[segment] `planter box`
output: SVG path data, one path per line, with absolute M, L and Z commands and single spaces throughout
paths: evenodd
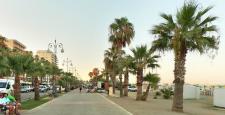
M 214 106 L 221 107 L 225 108 L 225 88 L 216 88 L 214 89 L 213 104 Z
M 186 99 L 200 99 L 200 87 L 199 87 L 192 85 L 186 84 L 184 85 L 183 98 Z

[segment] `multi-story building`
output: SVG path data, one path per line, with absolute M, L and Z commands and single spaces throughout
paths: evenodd
M 6 42 L 6 38 L 5 37 L 0 35 L 0 47 L 6 47 L 5 40 Z
M 26 47 L 25 45 L 18 41 L 14 39 L 6 39 L 5 41 L 6 47 L 8 47 L 10 49 L 14 50 L 25 51 Z
M 57 59 L 54 53 L 48 50 L 38 50 L 36 54 L 39 58 L 45 58 L 43 59 L 50 61 L 48 62 L 53 63 L 57 64 Z

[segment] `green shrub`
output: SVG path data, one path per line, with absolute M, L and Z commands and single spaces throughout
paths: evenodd
M 161 96 L 161 92 L 158 91 L 154 94 L 157 96 Z
M 171 98 L 171 97 L 173 94 L 172 88 L 163 88 L 165 89 L 161 89 L 161 91 L 163 94 L 164 99 L 168 99 Z
M 159 97 L 155 96 L 154 95 L 153 99 L 157 99 Z

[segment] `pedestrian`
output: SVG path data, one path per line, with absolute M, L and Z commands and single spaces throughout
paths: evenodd
M 82 90 L 82 84 L 80 87 L 80 94 Z

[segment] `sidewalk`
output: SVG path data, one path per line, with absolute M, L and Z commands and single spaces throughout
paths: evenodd
M 81 94 L 76 90 L 71 92 L 70 92 L 47 103 L 32 110 L 21 113 L 24 115 L 133 115 L 118 105 L 107 99 L 103 96 L 99 94 L 95 93 L 81 93 Z

